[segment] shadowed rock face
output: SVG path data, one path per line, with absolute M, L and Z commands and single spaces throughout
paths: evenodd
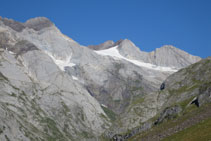
M 101 44 L 97 45 L 89 45 L 88 48 L 95 50 L 102 50 L 107 49 L 114 46 L 114 42 L 110 40 L 108 41 L 107 41 Z
M 16 55 L 17 56 L 25 53 L 29 51 L 38 50 L 39 50 L 35 45 L 26 40 L 22 40 L 22 41 L 17 42 L 15 45 L 7 49 L 10 51 L 14 52 Z
M 2 48 L 12 52 L 16 54 L 16 56 L 21 55 L 29 51 L 36 50 L 38 50 L 38 48 L 32 43 L 26 40 L 16 41 L 15 41 L 16 43 L 14 45 L 9 42 L 11 42 L 11 38 L 8 33 L 4 32 L 0 32 L 0 48 Z
M 4 18 L 0 18 L 0 21 L 2 21 L 4 25 L 8 26 L 14 30 L 18 32 L 22 32 L 26 27 L 34 29 L 36 31 L 38 31 L 44 28 L 50 27 L 54 25 L 50 20 L 44 17 L 36 17 L 38 18 L 33 18 L 28 20 L 24 23 L 18 22 L 11 19 Z
M 6 47 L 10 46 L 8 43 L 10 39 L 9 38 L 7 34 L 3 32 L 0 32 L 0 48 L 2 48 L 6 49 Z
M 44 17 L 38 17 L 36 18 L 30 19 L 24 23 L 24 24 L 26 27 L 31 28 L 37 31 L 41 30 L 41 29 L 49 27 L 54 25 L 50 20 Z
M 3 18 L 0 19 L 4 24 L 4 25 L 8 26 L 14 30 L 18 32 L 21 32 L 25 27 L 23 23 L 18 22 L 11 19 Z

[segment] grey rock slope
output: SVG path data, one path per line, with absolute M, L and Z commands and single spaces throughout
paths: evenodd
M 3 131 L 0 135 L 0 140 L 6 140 L 7 138 L 11 140 L 70 140 L 97 139 L 106 130 L 111 126 L 111 122 L 120 116 L 124 124 L 125 129 L 130 129 L 138 125 L 139 121 L 143 122 L 154 116 L 157 112 L 156 107 L 161 107 L 162 103 L 156 101 L 157 97 L 153 95 L 153 91 L 158 90 L 161 84 L 170 74 L 175 72 L 171 70 L 180 69 L 200 60 L 200 58 L 192 56 L 173 47 L 161 48 L 152 53 L 141 52 L 130 40 L 121 40 L 115 43 L 111 41 L 106 42 L 98 46 L 84 47 L 79 44 L 70 38 L 62 34 L 51 21 L 43 17 L 31 19 L 24 23 L 17 22 L 9 19 L 0 19 L 0 42 L 1 54 L 0 79 L 1 95 L 0 105 L 1 117 L 0 127 Z M 142 100 L 144 96 L 145 106 L 140 107 L 145 113 L 142 117 L 134 114 L 127 114 L 132 117 L 122 118 L 125 112 L 130 113 L 131 104 L 137 105 L 137 100 Z M 168 59 L 162 58 L 165 53 Z M 133 122 L 127 122 L 133 118 Z M 152 111 L 148 109 L 156 109 Z
M 4 41 L 0 43 L 1 48 L 0 59 L 0 88 L 1 86 L 0 93 L 0 131 L 1 129 L 0 140 L 4 141 L 9 140 L 25 140 L 70 140 L 97 139 L 105 129 L 109 127 L 110 122 L 97 100 L 91 96 L 85 88 L 74 80 L 73 78 L 59 68 L 51 57 L 43 50 L 41 50 L 43 46 L 36 41 L 32 42 L 25 37 L 25 32 L 40 32 L 33 29 L 24 28 L 22 32 L 18 32 L 14 30 L 9 26 L 5 25 L 4 22 L 0 21 L 0 28 L 1 40 Z M 33 24 L 37 30 L 39 26 Z M 47 28 L 42 27 L 41 32 Z M 49 28 L 55 28 L 54 26 Z
M 118 114 L 124 111 L 125 107 L 127 107 L 132 96 L 140 93 L 144 94 L 157 89 L 162 81 L 173 72 L 165 72 L 147 69 L 147 68 L 138 66 L 125 60 L 119 59 L 113 57 L 100 55 L 94 51 L 80 45 L 71 39 L 62 34 L 54 25 L 49 26 L 39 31 L 34 30 L 30 28 L 26 28 L 21 32 L 16 33 L 21 39 L 30 41 L 32 43 L 45 53 L 50 56 L 61 70 L 67 73 L 79 83 L 85 87 L 89 93 L 97 99 L 101 104 L 105 105 L 110 108 Z M 38 26 L 41 22 L 37 22 Z

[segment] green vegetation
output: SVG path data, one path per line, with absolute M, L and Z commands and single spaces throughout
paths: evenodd
M 113 111 L 103 106 L 101 106 L 104 111 L 106 114 L 111 120 L 111 121 L 115 121 L 116 120 L 116 116 L 117 116 Z
M 199 92 L 204 92 L 205 91 L 210 87 L 211 89 L 211 81 L 209 82 L 207 82 L 202 85 L 201 85 L 199 90 L 201 91 Z
M 120 103 L 122 101 L 120 100 L 114 100 L 115 103 Z
M 7 136 L 6 134 L 5 137 L 6 141 L 10 141 L 10 140 Z
M 186 86 L 186 85 L 182 87 L 180 87 L 180 88 L 175 90 L 175 89 L 168 90 L 170 91 L 168 92 L 172 95 L 173 94 L 181 94 L 185 92 L 190 92 L 199 87 L 199 86 L 200 85 L 196 84 L 191 86 Z
M 131 101 L 127 111 L 131 111 L 132 107 L 133 108 L 135 109 L 134 110 L 136 111 L 134 112 L 141 113 L 139 112 L 138 112 L 140 108 L 136 108 L 136 107 L 134 108 L 134 107 L 135 106 L 140 104 L 144 102 L 144 97 L 140 96 L 133 96 L 132 100 Z
M 80 135 L 81 136 L 87 139 L 89 138 L 93 138 L 94 136 L 89 133 L 85 131 L 82 131 Z
M 183 101 L 178 103 L 181 107 L 183 110 L 189 105 L 187 104 L 191 104 L 189 103 L 194 99 L 194 95 L 193 97 L 187 99 Z
M 132 93 L 134 91 L 143 90 L 143 88 L 141 87 L 132 87 L 131 89 Z
M 66 140 L 65 138 L 56 125 L 55 121 L 50 118 L 46 118 L 48 117 L 44 118 L 41 120 L 42 125 L 43 123 L 45 133 L 48 135 L 47 140 L 50 141 L 61 141 Z
M 8 78 L 6 78 L 0 71 L 0 80 L 4 80 L 9 81 Z
M 11 94 L 12 97 L 16 97 L 16 94 L 14 93 Z
M 211 118 L 210 117 L 209 119 L 202 121 L 199 123 L 195 125 L 191 126 L 191 127 L 177 133 L 164 139 L 163 141 L 207 141 L 211 140 Z
M 63 112 L 65 116 L 67 116 L 69 111 L 70 111 L 67 105 L 63 102 L 61 102 L 61 104 L 63 107 Z
M 4 133 L 3 132 L 2 128 L 1 130 L 0 128 L 0 134 Z
M 211 108 L 211 104 L 207 104 L 202 106 L 199 108 L 198 109 L 195 105 L 191 105 L 187 106 L 186 104 L 188 104 L 190 99 L 179 104 L 185 105 L 183 106 L 186 107 L 183 113 L 182 112 L 182 116 L 180 116 L 175 119 L 171 119 L 166 121 L 161 124 L 159 124 L 155 126 L 150 130 L 137 135 L 129 139 L 129 140 L 133 141 L 135 140 L 139 140 L 144 138 L 148 136 L 148 137 L 150 136 L 157 135 L 163 132 L 163 131 L 167 131 L 168 129 L 176 127 L 178 125 L 180 125 L 185 121 L 189 119 L 194 116 L 199 115 L 203 113 L 207 110 Z M 198 124 L 194 125 L 191 127 L 180 132 L 178 132 L 178 135 L 176 133 L 175 136 L 180 136 L 177 138 L 179 139 L 174 141 L 184 140 L 182 138 L 178 138 L 181 136 L 181 137 L 187 133 L 187 135 L 189 131 L 190 135 L 192 131 L 197 131 L 195 130 L 201 128 L 199 127 L 209 130 L 209 132 L 207 131 L 203 134 L 200 135 L 205 137 L 205 141 L 208 136 L 207 134 L 206 136 L 206 132 L 210 133 L 211 131 L 211 125 L 210 127 L 211 122 L 211 118 L 210 118 L 204 123 L 205 122 Z M 201 126 L 208 124 L 210 126 L 203 127 Z M 199 131 L 199 133 L 195 133 L 196 135 L 200 133 Z M 169 139 L 170 137 L 166 139 L 166 141 Z M 174 134 L 173 136 L 172 134 L 172 140 L 173 138 Z M 201 138 L 203 139 L 202 136 Z M 197 137 L 196 140 L 198 139 Z M 193 140 L 195 141 L 194 138 Z M 190 141 L 189 139 L 188 141 Z M 188 140 L 188 137 L 187 138 Z
M 144 98 L 142 97 L 138 97 L 140 98 L 134 98 L 134 99 L 131 104 L 132 105 L 140 104 L 140 103 L 144 102 Z

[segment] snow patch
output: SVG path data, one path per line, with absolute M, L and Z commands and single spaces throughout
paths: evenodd
M 74 76 L 72 76 L 73 81 L 74 80 L 78 80 L 78 78 Z
M 6 48 L 6 51 L 10 54 L 14 55 L 15 53 L 11 51 L 8 50 L 8 48 Z M 4 51 L 3 49 L 2 51 Z
M 76 64 L 70 62 L 71 56 L 71 55 L 65 59 L 57 58 L 59 57 L 54 57 L 50 52 L 46 51 L 43 51 L 49 56 L 50 56 L 57 66 L 63 71 L 65 71 L 65 67 L 72 67 L 76 65 Z
M 143 67 L 150 69 L 161 71 L 169 71 L 174 72 L 179 71 L 173 68 L 169 67 L 158 66 L 153 64 L 142 62 L 143 61 L 129 59 L 125 57 L 120 54 L 117 48 L 119 47 L 117 46 L 113 47 L 108 49 L 96 51 L 93 51 L 100 55 L 106 56 L 110 56 L 115 58 L 118 59 L 122 59 L 132 63 L 138 66 Z
M 108 108 L 106 105 L 102 104 L 100 105 L 106 108 Z
M 15 54 L 15 53 L 11 51 L 8 52 L 13 55 Z

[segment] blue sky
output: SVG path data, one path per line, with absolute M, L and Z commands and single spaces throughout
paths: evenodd
M 47 17 L 56 24 L 56 25 L 62 32 L 83 45 L 99 44 L 107 40 L 113 40 L 115 41 L 126 38 L 132 40 L 142 51 L 151 51 L 162 46 L 162 45 L 169 44 L 173 45 L 194 55 L 200 56 L 204 58 L 211 55 L 211 0 L 30 0 L 1 0 L 0 9 L 0 16 L 14 19 L 23 22 L 30 18 L 41 16 Z

